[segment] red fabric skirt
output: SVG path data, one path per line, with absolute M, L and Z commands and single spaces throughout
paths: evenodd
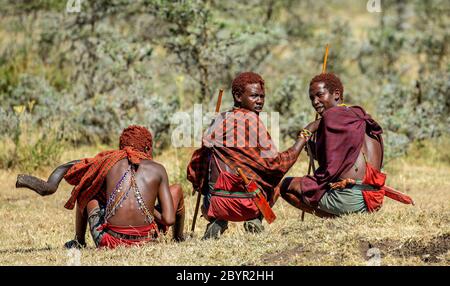
M 155 240 L 159 235 L 158 226 L 155 221 L 148 225 L 136 227 L 128 226 L 130 227 L 116 226 L 106 224 L 99 227 L 106 231 L 100 241 L 98 247 L 106 247 L 111 249 L 115 248 L 120 245 L 128 246 L 139 245 Z M 140 237 L 137 239 L 129 239 L 119 238 L 114 236 L 107 232 L 108 229 L 116 233 L 126 235 Z
M 254 198 L 255 194 L 247 192 L 240 177 L 228 172 L 221 172 L 217 181 L 211 194 L 210 204 L 207 215 L 209 217 L 221 220 L 232 221 L 236 222 L 249 220 L 258 217 L 260 213 L 254 202 Z

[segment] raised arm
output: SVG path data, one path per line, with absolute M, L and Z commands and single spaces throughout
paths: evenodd
M 67 172 L 72 166 L 81 160 L 74 160 L 59 166 L 52 172 L 47 181 L 47 182 L 34 176 L 25 174 L 19 174 L 17 177 L 16 188 L 29 188 L 37 193 L 42 196 L 50 195 L 55 193 L 60 183 L 64 176 Z
M 303 148 L 307 143 L 307 139 L 301 136 L 298 136 L 293 146 L 288 149 L 285 151 L 280 153 L 280 157 L 286 156 L 290 156 L 294 155 L 296 159 L 297 159 L 300 153 Z M 305 129 L 312 133 L 316 132 L 320 123 L 320 119 L 319 119 L 308 124 L 304 129 Z
M 170 226 L 175 223 L 175 212 L 172 197 L 169 188 L 168 177 L 165 169 L 162 166 L 161 171 L 161 181 L 158 192 L 158 199 L 162 210 L 160 214 L 155 208 L 154 213 L 155 219 L 159 222 L 163 223 L 165 225 Z

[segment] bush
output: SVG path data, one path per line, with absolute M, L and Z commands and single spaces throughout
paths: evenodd
M 30 172 L 46 166 L 52 166 L 59 161 L 65 144 L 60 138 L 58 130 L 47 124 L 40 128 L 33 127 L 31 115 L 24 112 L 24 108 L 17 111 L 16 115 L 7 114 L 4 111 L 0 112 L 0 121 L 4 127 L 5 120 L 13 119 L 14 125 L 10 133 L 2 133 L 0 151 L 0 165 L 3 168 L 17 168 L 23 171 Z

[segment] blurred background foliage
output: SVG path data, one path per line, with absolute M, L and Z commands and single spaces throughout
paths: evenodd
M 344 83 L 345 103 L 364 106 L 383 127 L 385 132 L 386 154 L 388 159 L 405 154 L 410 144 L 447 135 L 450 128 L 450 75 L 449 52 L 450 3 L 445 0 L 383 0 L 381 13 L 369 13 L 366 8 L 367 1 L 259 0 L 231 1 L 205 0 L 164 1 L 160 0 L 111 0 L 81 1 L 81 12 L 66 13 L 67 1 L 51 0 L 3 0 L 0 6 L 0 159 L 2 168 L 18 167 L 29 171 L 56 161 L 65 147 L 86 144 L 102 144 L 115 145 L 121 130 L 131 123 L 149 126 L 155 137 L 155 151 L 170 147 L 171 115 L 177 111 L 192 111 L 193 104 L 204 103 L 204 112 L 213 110 L 218 88 L 226 89 L 222 111 L 233 104 L 229 86 L 235 75 L 248 69 L 259 73 L 265 78 L 267 99 L 265 110 L 280 112 L 280 127 L 282 142 L 288 142 L 294 133 L 315 117 L 307 95 L 309 79 L 320 72 L 325 44 L 331 44 L 327 70 L 338 74 Z

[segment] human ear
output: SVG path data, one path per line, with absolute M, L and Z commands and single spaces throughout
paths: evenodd
M 242 102 L 242 95 L 235 95 L 234 98 L 235 103 L 239 104 L 239 106 Z
M 333 96 L 336 102 L 342 99 L 342 96 L 340 91 L 336 90 L 335 90 L 333 94 Z

